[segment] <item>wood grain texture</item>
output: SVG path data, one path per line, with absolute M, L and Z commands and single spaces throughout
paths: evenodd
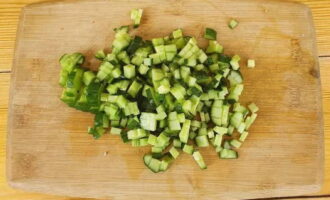
M 44 1 L 45 0 L 2 0 L 0 3 L 0 66 L 0 70 L 10 70 L 12 65 L 13 51 L 15 41 L 18 19 L 21 8 L 27 4 Z M 296 2 L 300 2 L 304 3 L 310 7 L 312 11 L 314 19 L 316 30 L 317 35 L 318 51 L 320 56 L 330 55 L 330 3 L 326 0 L 295 0 Z M 284 1 L 292 1 L 290 0 L 281 0 Z
M 10 73 L 2 73 L 0 76 L 0 94 L 2 98 L 0 98 L 0 165 L 0 200 L 44 200 L 88 200 L 81 198 L 73 198 L 65 197 L 53 196 L 42 194 L 38 194 L 29 192 L 25 192 L 18 190 L 13 189 L 8 186 L 5 177 L 5 145 L 6 141 L 4 140 L 6 136 L 7 132 L 6 124 L 7 120 L 8 94 L 9 81 Z M 330 58 L 320 58 L 320 65 L 322 85 L 323 97 L 324 118 L 325 148 L 325 173 L 324 184 L 321 191 L 316 194 L 309 194 L 312 195 L 323 195 L 330 194 L 330 127 L 330 86 Z M 330 198 L 322 198 L 312 197 L 307 200 L 329 200 Z M 306 200 L 306 198 L 298 198 L 297 200 Z
M 2 73 L 0 76 L 0 94 L 2 98 L 0 98 L 0 164 L 0 199 L 5 200 L 27 200 L 25 199 L 34 200 L 84 200 L 81 198 L 73 198 L 54 196 L 25 192 L 13 189 L 8 186 L 5 179 L 5 148 L 6 127 L 7 115 L 9 78 L 10 74 L 8 73 Z M 320 58 L 320 64 L 322 85 L 323 97 L 324 118 L 325 140 L 325 182 L 320 193 L 314 195 L 321 195 L 330 194 L 330 153 L 330 90 L 330 58 Z M 309 199 L 326 200 L 330 199 L 330 198 L 319 198 L 313 197 Z M 306 200 L 305 199 L 298 199 L 300 200 Z
M 0 139 L 1 137 L 0 144 L 0 195 L 0 199 L 6 199 L 17 200 L 22 199 L 20 200 L 27 199 L 40 200 L 45 198 L 50 199 L 49 195 L 42 195 L 30 193 L 23 192 L 21 191 L 15 190 L 9 187 L 5 179 L 5 147 L 5 142 L 4 138 L 6 137 L 7 129 L 7 121 L 8 101 L 8 97 L 10 77 L 11 73 L 0 73 L 0 97 L 1 95 L 0 102 Z M 58 197 L 54 197 L 54 199 L 58 199 Z M 63 200 L 65 199 L 64 197 Z
M 320 63 L 321 79 L 322 85 L 323 107 L 324 125 L 325 147 L 325 169 L 324 184 L 321 191 L 316 194 L 323 195 L 330 195 L 330 57 L 326 58 L 320 58 Z
M 329 200 L 330 198 L 330 197 L 309 197 L 307 198 L 305 197 L 301 198 L 289 198 L 292 200 Z M 285 198 L 284 198 L 281 200 L 290 200 Z
M 318 49 L 319 55 L 322 56 L 330 56 L 330 2 L 327 0 L 296 0 L 296 2 L 300 2 L 305 4 L 309 6 L 312 11 L 313 15 L 314 22 L 316 30 Z
M 318 191 L 322 182 L 323 150 L 323 131 L 321 123 L 318 61 L 314 43 L 314 33 L 311 22 L 309 10 L 298 4 L 267 1 L 223 1 L 219 2 L 201 1 L 146 1 L 135 2 L 109 1 L 83 1 L 79 3 L 47 3 L 26 7 L 22 16 L 13 71 L 9 126 L 8 164 L 7 172 L 10 184 L 14 187 L 34 191 L 78 196 L 123 199 L 139 199 L 139 194 L 148 199 L 175 199 L 248 198 L 297 195 Z M 130 23 L 128 16 L 130 8 L 141 7 L 145 9 L 144 21 L 141 27 L 137 30 L 138 34 L 147 38 L 164 35 L 178 27 L 184 28 L 185 32 L 200 39 L 205 26 L 214 27 L 223 38 L 221 42 L 229 53 L 236 52 L 245 58 L 252 57 L 258 60 L 258 67 L 253 72 L 243 67 L 243 72 L 246 78 L 246 91 L 242 98 L 245 102 L 254 101 L 261 107 L 260 118 L 251 130 L 251 136 L 241 152 L 241 158 L 236 161 L 220 161 L 211 149 L 202 150 L 209 165 L 208 170 L 200 171 L 189 156 L 183 155 L 168 172 L 156 175 L 152 174 L 143 166 L 141 158 L 145 151 L 132 148 L 121 143 L 120 139 L 108 135 L 97 141 L 91 139 L 86 133 L 86 124 L 91 123 L 92 116 L 69 108 L 58 100 L 60 89 L 57 83 L 59 71 L 57 60 L 63 52 L 79 51 L 88 55 L 87 61 L 91 59 L 92 53 L 108 44 L 113 38 L 113 28 Z M 233 15 L 242 22 L 234 31 L 222 28 Z M 95 67 L 94 62 L 87 62 L 87 67 Z M 109 151 L 109 156 L 102 156 L 105 151 Z M 212 22 L 208 19 L 219 19 Z M 177 9 L 173 11 L 173 4 Z M 263 87 L 267 83 L 267 90 Z
M 11 0 L 1 0 L 0 3 L 0 59 L 0 71 L 7 71 L 11 69 L 13 57 L 15 41 L 18 21 L 20 12 L 22 8 L 28 4 L 39 2 L 42 0 L 21 0 L 17 1 Z
M 9 87 L 10 77 L 11 73 L 0 73 L 0 117 L 0 165 L 0 199 L 3 200 L 46 200 L 44 199 L 51 200 L 87 200 L 89 199 L 63 197 L 47 195 L 34 193 L 30 193 L 22 191 L 16 190 L 8 186 L 5 177 L 5 161 L 6 155 L 5 148 L 6 140 L 5 140 L 7 132 L 7 122 Z
M 0 12 L 0 31 L 5 30 L 0 36 L 1 40 L 0 51 L 1 56 L 0 63 L 0 68 L 5 70 L 10 69 L 11 62 L 16 29 L 17 20 L 20 8 L 27 3 L 35 2 L 40 0 L 5 0 L 0 2 L 0 9 L 4 12 Z M 327 30 L 329 21 L 329 5 L 327 1 L 321 0 L 312 0 L 310 1 L 303 1 L 312 8 L 314 18 L 317 29 L 318 41 L 329 36 L 329 31 Z M 1 199 L 7 200 L 30 199 L 52 199 L 56 199 L 60 200 L 65 199 L 60 197 L 53 197 L 37 194 L 34 195 L 29 193 L 25 193 L 5 187 L 4 176 L 0 173 L 0 180 L 1 186 L 0 195 Z M 330 147 L 329 136 L 330 130 L 329 126 L 330 114 L 325 111 L 325 124 L 326 162 L 325 179 L 326 181 L 322 191 L 320 194 L 330 194 L 330 178 L 330 156 L 329 145 Z M 330 94 L 329 89 L 330 71 L 330 60 L 323 58 L 320 59 L 321 67 L 321 75 L 323 84 L 324 110 L 329 110 L 330 104 Z M 322 43 L 318 42 L 319 49 L 323 48 L 327 52 L 329 52 L 329 48 L 327 45 L 328 40 L 323 39 Z M 1 147 L 1 155 L 2 161 L 0 167 L 1 172 L 4 172 L 4 149 Z M 5 137 L 5 129 L 1 126 L 0 138 L 1 144 L 4 144 L 3 138 Z M 7 114 L 6 111 L 0 113 L 3 120 Z M 2 106 L 4 105 L 2 100 L 6 97 L 1 95 L 0 101 Z M 6 79 L 0 79 L 1 84 L 5 83 Z M 319 55 L 327 55 L 321 50 Z M 0 92 L 5 90 L 1 88 Z M 319 23 L 322 27 L 318 26 Z M 6 52 L 2 51 L 6 49 Z M 328 84 L 324 84 L 325 81 Z

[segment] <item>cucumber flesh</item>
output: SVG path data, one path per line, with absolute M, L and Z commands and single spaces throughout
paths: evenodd
M 150 170 L 156 173 L 166 171 L 172 162 L 183 152 L 192 155 L 198 166 L 206 170 L 206 165 L 198 148 L 212 146 L 222 159 L 231 159 L 238 158 L 236 150 L 241 147 L 258 115 L 259 107 L 253 103 L 246 106 L 239 103 L 244 88 L 243 77 L 240 71 L 240 55 L 229 56 L 225 55 L 223 46 L 217 41 L 217 31 L 211 28 L 205 28 L 204 36 L 208 41 L 208 45 L 205 49 L 199 46 L 196 38 L 184 35 L 181 29 L 174 30 L 171 35 L 145 40 L 141 37 L 130 33 L 130 26 L 123 26 L 115 29 L 114 39 L 109 54 L 104 50 L 97 51 L 95 56 L 100 62 L 97 73 L 84 68 L 84 57 L 81 53 L 65 54 L 61 57 L 59 63 L 61 68 L 59 84 L 63 89 L 60 99 L 69 106 L 85 112 L 94 113 L 94 124 L 87 130 L 96 140 L 107 132 L 120 136 L 124 143 L 128 143 L 135 147 L 149 147 L 151 152 L 143 156 L 144 163 Z M 141 24 L 143 9 L 131 9 L 131 16 L 133 27 L 136 28 Z M 247 65 L 251 68 L 255 66 L 255 61 L 249 58 Z M 238 25 L 238 21 L 232 20 L 229 25 L 233 28 Z

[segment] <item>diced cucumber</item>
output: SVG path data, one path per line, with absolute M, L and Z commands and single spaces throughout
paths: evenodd
M 237 130 L 239 133 L 243 133 L 246 127 L 246 124 L 243 122 L 241 122 L 238 127 Z
M 138 139 L 143 138 L 143 137 L 147 136 L 147 132 L 143 129 L 133 129 L 135 130 L 131 130 L 127 132 L 127 135 L 128 139 L 133 139 L 131 140 Z
M 152 159 L 152 156 L 149 154 L 145 154 L 143 158 L 144 162 L 144 163 L 147 167 L 150 163 Z
M 171 112 L 170 114 L 169 112 L 168 121 L 169 129 L 174 131 L 181 130 L 181 126 L 177 116 L 177 113 L 175 112 Z
M 249 117 L 247 118 L 245 124 L 246 122 L 246 128 L 244 129 L 248 130 L 252 124 L 253 124 L 257 117 L 257 115 L 258 114 L 254 113 Z
M 173 157 L 175 160 L 180 154 L 180 152 L 174 147 L 172 147 L 169 152 L 170 152 L 170 153 Z
M 221 126 L 222 122 L 222 109 L 223 101 L 221 100 L 215 100 L 213 104 L 212 103 L 211 114 L 211 118 L 214 124 L 219 125 L 217 126 Z
M 185 144 L 183 148 L 183 152 L 187 153 L 191 155 L 193 154 L 194 149 L 192 145 Z
M 241 142 L 235 139 L 234 139 L 230 141 L 230 145 L 238 149 L 238 147 L 239 149 L 242 144 Z
M 209 139 L 214 138 L 214 132 L 212 128 L 210 128 L 207 130 L 207 134 L 209 138 Z
M 161 161 L 157 159 L 153 158 L 151 158 L 151 160 L 148 165 L 147 167 L 152 171 L 152 172 L 157 173 L 160 171 Z
M 248 59 L 247 63 L 247 67 L 250 68 L 254 68 L 256 64 L 255 65 L 255 60 L 251 59 Z
M 206 28 L 205 31 L 204 38 L 207 39 L 212 40 L 216 40 L 217 38 L 217 33 L 214 29 L 210 28 Z
M 185 122 L 184 122 L 181 130 L 179 134 L 180 141 L 184 143 L 187 143 L 189 135 L 189 131 L 191 123 L 191 121 L 189 120 L 185 120 Z
M 244 131 L 246 132 L 244 132 L 240 135 L 239 140 L 242 142 L 244 142 L 248 135 L 248 132 Z
M 231 86 L 238 85 L 236 84 L 241 84 L 243 81 L 242 75 L 239 72 L 235 71 L 232 70 L 229 74 L 228 76 L 228 80 L 229 80 Z
M 227 134 L 228 132 L 228 128 L 224 127 L 215 126 L 213 129 L 215 132 L 221 135 Z
M 224 136 L 220 134 L 216 134 L 214 140 L 214 146 L 221 146 L 222 141 L 223 137 Z
M 156 129 L 157 123 L 156 118 L 157 120 L 157 115 L 154 113 L 150 113 L 142 112 L 140 118 L 140 122 L 141 120 L 140 124 L 143 129 L 151 131 L 155 131 Z
M 203 136 L 197 136 L 195 139 L 196 143 L 198 147 L 205 147 L 209 146 L 209 144 L 208 139 L 206 135 L 201 135 Z
M 114 29 L 115 37 L 108 55 L 102 50 L 96 52 L 95 57 L 101 62 L 98 71 L 94 72 L 82 67 L 85 58 L 81 53 L 65 54 L 60 58 L 61 69 L 59 82 L 63 89 L 61 100 L 68 105 L 77 109 L 95 114 L 93 127 L 88 128 L 88 132 L 97 140 L 110 129 L 110 134 L 119 135 L 124 143 L 129 143 L 134 147 L 142 147 L 151 145 L 151 153 L 144 155 L 143 160 L 146 166 L 155 173 L 162 172 L 168 169 L 172 161 L 179 156 L 180 150 L 193 156 L 200 168 L 205 169 L 206 165 L 200 153 L 196 148 L 213 145 L 220 158 L 227 159 L 238 158 L 237 152 L 248 135 L 248 130 L 256 119 L 258 108 L 253 102 L 246 107 L 239 103 L 239 99 L 244 89 L 243 77 L 240 71 L 240 59 L 238 55 L 228 56 L 223 53 L 223 46 L 217 42 L 217 32 L 211 28 L 205 28 L 204 38 L 208 39 L 208 45 L 206 49 L 200 48 L 195 37 L 184 36 L 181 29 L 174 30 L 171 35 L 145 40 L 138 36 L 131 36 L 129 32 L 129 26 L 124 26 Z M 141 22 L 143 9 L 131 9 L 131 17 L 134 29 L 138 27 Z M 255 67 L 255 60 L 247 59 L 247 67 L 251 68 Z M 238 25 L 238 21 L 232 20 L 229 25 L 232 29 Z
M 131 12 L 131 19 L 132 19 L 134 23 L 134 27 L 136 28 L 140 25 L 141 17 L 142 19 L 143 10 L 141 9 L 132 9 Z
M 122 130 L 123 129 L 112 127 L 111 130 L 111 134 L 118 135 L 120 135 Z
M 173 142 L 173 146 L 177 148 L 181 148 L 182 144 L 180 140 L 178 139 L 174 139 Z
M 222 149 L 219 154 L 220 158 L 223 159 L 237 159 L 238 157 L 238 155 L 236 151 L 228 149 Z
M 197 135 L 197 133 L 193 131 L 190 131 L 189 134 L 189 139 L 193 140 Z M 193 126 L 192 128 L 194 128 Z
M 193 157 L 194 159 L 197 163 L 201 169 L 206 169 L 207 167 L 204 161 L 202 156 L 199 151 L 195 151 L 194 153 L 193 151 Z
M 233 19 L 231 19 L 228 25 L 229 27 L 229 28 L 233 29 L 237 27 L 239 23 L 237 20 Z
M 239 112 L 235 112 L 231 117 L 230 122 L 233 127 L 238 128 L 241 123 L 243 120 L 243 114 Z
M 214 40 L 210 40 L 209 43 L 209 45 L 206 51 L 206 53 L 221 53 L 223 52 L 223 48 L 218 42 Z
M 126 65 L 122 68 L 124 68 L 124 76 L 129 79 L 135 77 L 135 66 L 131 64 L 127 65 Z
M 181 29 L 178 29 L 172 32 L 173 38 L 179 38 L 183 36 L 182 31 Z
M 178 100 L 184 99 L 184 97 L 186 93 L 186 91 L 184 87 L 183 87 L 179 84 L 175 84 L 170 90 L 171 94 Z
M 259 109 L 256 104 L 252 103 L 248 105 L 248 107 L 252 113 L 254 113 L 258 111 Z
M 152 145 L 156 145 L 157 141 L 157 136 L 156 136 L 152 134 L 150 134 L 148 138 L 148 144 Z

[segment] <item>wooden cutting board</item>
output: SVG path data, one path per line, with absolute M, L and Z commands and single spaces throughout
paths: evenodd
M 8 143 L 7 175 L 10 185 L 16 188 L 39 192 L 73 196 L 119 199 L 234 199 L 300 195 L 319 191 L 323 177 L 323 132 L 319 69 L 315 41 L 315 35 L 310 10 L 301 4 L 271 1 L 245 0 L 104 0 L 97 1 L 77 1 L 53 2 L 31 5 L 23 9 L 18 32 L 11 86 Z M 259 117 L 250 131 L 250 136 L 239 151 L 240 158 L 236 160 L 219 160 L 213 148 L 206 148 L 201 150 L 208 165 L 208 170 L 200 170 L 190 155 L 182 154 L 166 173 L 152 174 L 142 163 L 142 155 L 150 149 L 134 148 L 121 142 L 117 136 L 106 135 L 97 141 L 87 134 L 86 127 L 92 125 L 93 115 L 71 109 L 59 100 L 61 89 L 58 84 L 60 66 L 57 61 L 63 53 L 81 52 L 87 55 L 86 67 L 95 69 L 98 63 L 92 56 L 97 50 L 109 47 L 114 35 L 113 28 L 130 23 L 129 12 L 132 8 L 144 8 L 144 14 L 140 28 L 132 32 L 146 38 L 158 37 L 170 34 L 175 28 L 183 28 L 185 33 L 197 37 L 201 44 L 205 45 L 205 41 L 202 37 L 205 26 L 217 29 L 219 42 L 224 45 L 226 54 L 238 53 L 242 58 L 242 70 L 246 85 L 242 101 L 246 103 L 253 101 L 260 107 Z M 256 58 L 257 65 L 255 69 L 248 69 L 244 64 L 248 58 Z M 232 30 L 227 27 L 227 22 L 232 18 L 236 18 L 240 23 L 236 29 Z

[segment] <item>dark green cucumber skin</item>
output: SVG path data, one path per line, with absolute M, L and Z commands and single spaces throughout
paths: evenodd
M 206 28 L 205 31 L 205 33 L 204 38 L 207 39 L 211 40 L 215 40 L 218 38 L 216 36 L 217 34 L 215 30 L 210 28 Z
M 225 104 L 231 105 L 238 101 L 240 94 L 243 90 L 242 75 L 236 61 L 236 54 L 235 59 L 223 54 L 222 45 L 216 42 L 217 32 L 210 28 L 206 28 L 204 37 L 210 40 L 209 43 L 210 49 L 205 51 L 198 46 L 194 38 L 181 36 L 180 47 L 176 44 L 179 38 L 166 37 L 157 42 L 144 41 L 141 37 L 137 36 L 133 38 L 128 34 L 128 26 L 116 29 L 118 36 L 113 49 L 118 51 L 105 54 L 103 50 L 98 52 L 96 56 L 102 63 L 103 67 L 100 74 L 92 72 L 91 78 L 83 79 L 82 83 L 77 82 L 76 69 L 91 73 L 80 67 L 84 61 L 84 57 L 80 54 L 73 55 L 71 60 L 65 63 L 65 59 L 69 59 L 68 55 L 62 56 L 60 62 L 65 64 L 64 69 L 69 71 L 64 71 L 61 83 L 62 87 L 76 90 L 66 90 L 67 94 L 61 100 L 70 106 L 79 110 L 95 114 L 94 125 L 89 132 L 96 139 L 102 136 L 110 126 L 123 128 L 119 135 L 125 144 L 131 141 L 127 136 L 127 129 L 141 128 L 141 124 L 149 133 L 158 136 L 169 127 L 168 122 L 159 114 L 156 119 L 151 117 L 147 119 L 149 125 L 152 120 L 156 121 L 156 129 L 146 127 L 140 117 L 142 112 L 155 113 L 158 106 L 162 105 L 166 114 L 174 111 L 185 116 L 184 120 L 198 120 L 195 115 L 202 110 L 207 116 L 207 120 L 202 121 L 212 127 L 215 125 L 228 127 L 233 113 L 230 109 L 229 115 L 223 114 L 223 107 L 214 113 L 221 119 L 224 115 L 228 116 L 229 123 L 213 120 L 212 109 L 212 102 L 220 99 Z M 164 155 L 163 151 L 159 153 L 151 153 L 151 159 L 158 159 L 148 163 L 143 156 L 144 163 L 152 172 L 157 173 L 168 167 L 169 163 L 163 161 Z M 189 138 L 181 143 L 181 148 L 189 142 L 194 142 L 204 133 L 199 133 L 200 126 L 196 122 L 194 126 L 190 125 L 188 134 L 183 134 L 182 139 Z M 170 138 L 168 142 L 159 142 L 159 150 L 166 149 L 173 138 L 180 138 L 180 129 L 172 132 L 165 132 L 166 136 Z M 127 87 L 120 84 L 119 88 L 105 90 L 105 87 L 114 84 L 120 81 L 128 81 Z M 237 152 L 224 152 L 225 159 L 234 159 L 238 157 Z M 138 63 L 146 62 L 149 68 L 140 73 Z M 109 92 L 112 95 L 119 95 L 128 101 L 115 101 L 116 96 L 109 96 Z M 140 88 L 132 86 L 132 81 L 136 81 L 142 85 Z M 170 91 L 174 85 L 181 85 L 175 92 Z M 202 169 L 208 169 L 204 162 L 199 162 Z M 199 140 L 202 146 L 206 146 L 205 139 Z M 117 106 L 118 110 L 110 109 L 111 105 Z M 134 139 L 133 143 L 138 147 L 139 141 Z M 180 54 L 180 49 L 185 49 L 190 51 L 181 51 L 186 53 Z M 160 60 L 157 65 L 152 62 L 155 60 Z M 195 110 L 201 100 L 203 104 Z M 118 56 L 119 52 L 124 52 L 122 56 Z M 133 74 L 132 66 L 134 66 L 134 76 L 128 74 Z M 151 86 L 145 91 L 145 85 Z M 244 113 L 243 122 L 248 113 Z M 201 154 L 196 160 L 202 160 Z M 123 118 L 127 123 L 120 123 Z M 158 149 L 155 143 L 155 147 L 153 151 Z M 199 100 L 202 95 L 205 99 Z M 125 65 L 133 65 L 126 68 Z M 160 126 L 160 120 L 164 120 Z M 206 142 L 211 141 L 207 137 Z M 155 69 L 159 72 L 153 73 Z M 231 91 L 232 95 L 228 97 Z

